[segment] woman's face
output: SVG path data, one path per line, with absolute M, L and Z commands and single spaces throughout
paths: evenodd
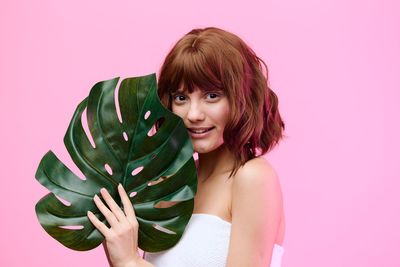
M 174 113 L 182 118 L 191 137 L 194 151 L 201 154 L 210 152 L 221 146 L 224 142 L 223 137 L 224 129 L 229 117 L 229 103 L 227 97 L 223 92 L 218 90 L 209 92 L 203 91 L 196 87 L 191 94 L 187 91 L 179 90 L 176 93 L 172 94 L 172 110 Z

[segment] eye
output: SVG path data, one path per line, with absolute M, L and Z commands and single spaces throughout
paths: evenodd
M 182 103 L 186 100 L 186 96 L 181 94 L 176 94 L 178 95 L 174 95 L 173 98 L 174 102 L 178 104 Z
M 220 94 L 213 92 L 209 92 L 211 93 L 207 93 L 206 98 L 208 100 L 217 100 L 220 96 Z

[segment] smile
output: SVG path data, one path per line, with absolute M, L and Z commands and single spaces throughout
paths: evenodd
M 212 133 L 211 131 L 216 127 L 211 127 L 207 128 L 203 127 L 199 127 L 197 128 L 187 128 L 189 133 L 193 140 L 194 139 L 201 139 L 206 138 Z
M 188 128 L 188 131 L 192 133 L 198 134 L 202 134 L 207 132 L 213 129 L 215 127 L 211 127 L 209 128 Z

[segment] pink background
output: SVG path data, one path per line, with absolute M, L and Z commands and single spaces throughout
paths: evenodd
M 217 26 L 238 34 L 265 60 L 270 70 L 270 85 L 279 96 L 281 113 L 287 125 L 287 138 L 267 157 L 279 174 L 284 192 L 287 226 L 283 266 L 365 266 L 400 266 L 398 254 L 400 246 L 400 171 L 399 164 L 400 134 L 399 117 L 400 83 L 398 78 L 400 57 L 399 3 L 394 0 L 262 1 L 250 0 L 235 2 L 230 0 L 176 1 L 52 1 L 48 0 L 24 1 L 2 0 L 0 6 L 0 130 L 1 163 L 0 224 L 1 266 L 107 266 L 101 247 L 88 252 L 76 252 L 63 247 L 44 232 L 35 216 L 34 205 L 48 191 L 33 178 L 41 157 L 50 149 L 71 166 L 62 140 L 76 105 L 85 97 L 95 82 L 116 77 L 137 76 L 157 72 L 167 52 L 177 39 L 194 27 Z

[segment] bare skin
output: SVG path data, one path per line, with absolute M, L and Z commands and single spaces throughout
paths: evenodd
M 191 93 L 180 91 L 174 98 L 172 105 L 173 112 L 182 118 L 191 136 L 194 149 L 199 154 L 198 167 L 198 190 L 194 200 L 194 213 L 202 213 L 215 215 L 231 223 L 231 233 L 226 267 L 263 267 L 271 261 L 272 253 L 274 244 L 283 244 L 285 221 L 284 223 L 282 196 L 278 177 L 268 162 L 262 158 L 256 158 L 248 161 L 239 169 L 234 177 L 228 178 L 233 167 L 234 157 L 225 147 L 223 139 L 223 131 L 229 116 L 229 106 L 226 96 L 219 91 L 206 93 L 201 90 L 197 89 Z M 109 198 L 107 203 L 111 207 L 111 212 L 103 207 L 101 203 L 96 200 L 96 204 L 103 213 L 107 214 L 114 226 L 108 229 L 95 220 L 92 216 L 88 216 L 98 229 L 102 229 L 106 239 L 105 248 L 111 266 L 153 266 L 152 264 L 137 256 L 137 224 L 134 212 L 128 211 L 126 219 L 117 208 L 112 209 L 114 205 Z M 158 207 L 168 207 L 174 203 L 166 203 Z M 118 235 L 111 233 L 117 229 Z M 132 222 L 130 226 L 126 224 L 126 221 Z M 121 244 L 129 244 L 129 246 L 121 246 Z M 120 191 L 121 197 L 125 191 Z
M 194 213 L 212 214 L 232 224 L 232 231 L 227 263 L 227 267 L 246 266 L 265 266 L 265 262 L 270 262 L 273 244 L 283 244 L 285 223 L 282 208 L 282 202 L 279 182 L 272 168 L 267 161 L 261 158 L 250 160 L 240 169 L 235 176 L 228 179 L 233 162 L 232 155 L 222 146 L 208 154 L 199 154 L 198 167 L 198 189 L 195 199 Z M 121 199 L 125 199 L 126 220 L 111 198 L 103 189 L 102 194 L 111 210 L 106 209 L 105 205 L 96 198 L 96 204 L 102 212 L 106 213 L 114 225 L 109 230 L 92 216 L 88 216 L 98 229 L 107 237 L 104 246 L 111 267 L 124 266 L 154 266 L 140 257 L 136 253 L 132 255 L 131 251 L 138 251 L 137 244 L 137 224 L 133 209 L 124 190 L 119 188 Z M 247 175 L 253 173 L 262 173 L 260 179 Z M 244 233 L 245 229 L 255 229 L 254 232 Z M 122 229 L 117 236 L 115 233 L 115 229 Z M 161 207 L 167 207 L 173 204 L 166 203 Z M 120 246 L 127 242 L 134 245 Z M 257 184 L 262 179 L 268 181 Z M 245 207 L 237 204 L 244 202 Z M 107 247 L 111 245 L 112 253 Z M 112 212 L 117 219 L 113 218 Z M 248 197 L 255 195 L 255 198 Z M 249 174 L 249 164 L 251 170 Z M 263 195 L 268 195 L 264 199 Z
M 194 201 L 194 213 L 214 215 L 232 224 L 232 231 L 227 267 L 246 266 L 265 266 L 265 263 L 271 260 L 272 253 L 263 253 L 263 251 L 271 251 L 274 244 L 282 245 L 284 239 L 285 221 L 282 206 L 282 202 L 279 182 L 273 169 L 265 159 L 261 158 L 257 158 L 248 162 L 238 171 L 236 175 L 230 178 L 229 177 L 233 164 L 233 157 L 223 145 L 217 149 L 207 154 L 199 154 L 199 160 L 195 163 L 198 167 L 198 183 L 197 192 Z M 250 211 L 244 217 L 238 212 L 237 219 L 233 222 L 232 210 L 233 208 L 234 192 L 241 194 L 240 201 L 243 201 L 247 195 L 258 194 L 254 192 L 259 188 L 259 184 L 253 187 L 253 192 L 240 191 L 240 193 L 234 185 L 250 184 L 242 182 L 246 180 L 249 168 L 246 169 L 250 163 L 252 173 L 264 172 L 260 179 L 268 181 L 260 183 L 265 187 L 260 190 L 261 195 L 266 192 L 273 197 L 264 197 L 255 198 L 257 202 L 252 202 L 245 208 Z M 245 234 L 242 229 L 246 229 L 252 223 L 256 225 L 253 229 L 256 229 L 254 233 Z M 158 207 L 166 208 L 175 204 L 165 202 Z M 259 203 L 267 200 L 270 204 L 256 205 Z M 250 237 L 247 243 L 243 241 L 245 235 Z M 259 249 L 261 257 L 253 257 Z M 257 230 L 257 221 L 264 221 L 268 223 L 258 224 Z M 257 183 L 258 178 L 250 182 Z M 242 180 L 235 184 L 235 180 Z M 266 188 L 269 184 L 273 188 Z M 245 210 L 245 209 L 236 207 L 236 209 Z M 260 235 L 264 235 L 264 238 L 259 238 Z
M 203 167 L 198 169 L 198 186 L 195 198 L 194 209 L 193 213 L 210 214 L 217 216 L 226 221 L 232 223 L 232 187 L 235 176 L 228 178 L 233 164 L 232 158 L 223 147 L 209 154 L 200 154 L 197 165 Z M 285 223 L 283 212 L 279 225 L 279 229 L 276 237 L 275 244 L 282 245 L 284 239 Z M 212 169 L 218 169 L 216 171 L 212 171 Z M 200 160 L 202 164 L 198 164 Z
M 105 217 L 110 225 L 110 227 L 108 227 L 97 218 L 92 212 L 88 211 L 88 218 L 98 230 L 102 233 L 105 238 L 105 240 L 103 244 L 106 251 L 106 254 L 111 267 L 135 267 L 139 266 L 148 267 L 153 265 L 142 259 L 138 252 L 138 233 L 139 225 L 135 215 L 135 212 L 129 198 L 122 185 L 118 185 L 118 191 L 124 208 L 123 212 L 105 188 L 100 190 L 102 196 L 107 205 L 96 195 L 94 197 L 94 201 L 96 205 Z
M 197 163 L 198 171 L 198 189 L 194 201 L 194 213 L 202 213 L 215 215 L 232 224 L 227 267 L 265 266 L 271 259 L 274 244 L 282 244 L 284 236 L 285 221 L 284 223 L 282 196 L 278 177 L 269 163 L 264 158 L 256 158 L 248 161 L 238 170 L 234 177 L 228 178 L 234 164 L 234 155 L 226 149 L 223 139 L 223 131 L 229 116 L 229 104 L 224 93 L 219 91 L 211 92 L 196 89 L 191 93 L 181 89 L 173 96 L 172 111 L 183 119 L 192 139 L 194 150 L 198 152 L 199 158 Z M 165 203 L 163 207 L 170 207 L 174 203 Z

